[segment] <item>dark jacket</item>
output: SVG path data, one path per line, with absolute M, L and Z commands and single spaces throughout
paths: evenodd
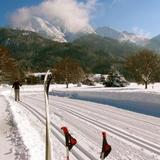
M 19 87 L 23 85 L 18 81 L 15 81 L 13 84 L 12 88 L 17 89 L 21 88 Z

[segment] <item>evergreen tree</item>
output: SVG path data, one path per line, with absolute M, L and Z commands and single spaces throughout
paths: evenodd
M 128 83 L 122 75 L 120 75 L 120 74 L 117 70 L 113 69 L 111 69 L 111 71 L 109 73 L 107 79 L 102 83 L 106 86 L 104 87 L 124 87 L 128 85 Z

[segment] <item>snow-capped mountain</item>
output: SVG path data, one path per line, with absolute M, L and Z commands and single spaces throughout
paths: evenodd
M 11 26 L 15 29 L 27 30 L 30 31 L 35 32 L 46 38 L 51 39 L 55 41 L 62 42 L 73 41 L 73 40 L 78 38 L 85 34 L 95 33 L 94 29 L 90 26 L 85 26 L 87 27 L 82 28 L 80 32 L 73 33 L 69 31 L 65 28 L 65 25 L 53 24 L 46 20 L 39 17 L 33 16 L 35 17 L 33 17 L 24 23 L 17 27 L 18 26 Z
M 123 41 L 130 41 L 139 45 L 142 45 L 143 46 L 147 44 L 149 40 L 148 38 L 142 35 L 132 33 L 126 32 L 128 31 L 124 31 L 122 32 L 123 36 L 120 40 Z
M 109 27 L 100 27 L 95 30 L 97 34 L 103 37 L 107 37 L 120 40 L 121 39 L 123 38 L 123 33 L 122 33 L 119 31 L 113 29 Z
M 158 53 L 160 53 L 160 35 L 158 35 L 154 37 L 147 43 L 146 47 L 150 49 L 154 50 Z
M 53 40 L 55 41 L 62 42 L 67 42 L 65 38 L 65 35 L 61 32 L 59 28 L 57 28 L 53 25 L 51 24 L 47 21 L 41 18 L 37 17 L 32 17 L 32 21 L 31 19 L 27 24 L 24 24 L 21 26 L 17 28 L 19 29 L 31 31 L 38 33 L 42 36 Z
M 116 30 L 109 27 L 100 27 L 95 30 L 94 30 L 92 26 L 88 25 L 83 28 L 77 32 L 72 32 L 64 26 L 66 25 L 60 23 L 56 23 L 50 22 L 46 20 L 36 16 L 32 16 L 28 21 L 25 21 L 18 26 L 13 26 L 13 28 L 24 30 L 32 31 L 37 33 L 46 38 L 51 39 L 55 41 L 62 42 L 69 42 L 74 41 L 74 40 L 79 38 L 84 35 L 89 34 L 97 34 L 101 36 L 102 37 L 107 37 L 121 41 L 129 41 L 143 46 L 148 43 L 148 39 L 142 35 L 138 35 L 133 33 L 131 33 L 124 31 L 123 32 L 119 31 Z
M 129 41 L 135 43 L 139 45 L 143 45 L 143 46 L 147 43 L 149 39 L 146 37 L 145 36 L 132 33 L 130 33 L 126 31 L 120 32 L 122 31 L 118 31 L 109 27 L 100 27 L 96 29 L 96 33 L 99 35 L 103 37 L 107 37 L 119 40 L 120 41 Z

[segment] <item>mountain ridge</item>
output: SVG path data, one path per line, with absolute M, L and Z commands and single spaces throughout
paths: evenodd
M 160 53 L 160 34 L 156 36 L 151 39 L 150 40 L 147 44 L 146 47 L 150 49 L 156 51 L 154 52 Z
M 99 27 L 96 29 L 96 33 L 101 36 L 103 37 L 107 37 L 119 40 L 120 41 L 128 41 L 136 44 L 141 46 L 145 46 L 149 40 L 148 38 L 142 35 L 139 35 L 134 33 L 130 33 L 126 31 L 119 31 L 109 27 L 105 26 L 103 27 Z
M 71 42 L 78 38 L 79 38 L 84 35 L 91 34 L 95 34 L 99 35 L 103 37 L 106 37 L 114 39 L 121 41 L 128 41 L 134 43 L 138 45 L 144 46 L 148 42 L 148 38 L 142 35 L 139 35 L 134 33 L 130 33 L 126 31 L 119 31 L 110 27 L 105 26 L 96 28 L 95 29 L 91 26 L 86 26 L 79 31 L 77 32 L 72 32 L 70 31 L 62 24 L 50 22 L 40 17 L 34 16 L 30 18 L 29 21 L 25 21 L 25 23 L 20 24 L 22 25 L 16 26 L 14 23 L 14 26 L 11 26 L 15 29 L 26 30 L 35 32 L 46 38 L 48 38 L 55 41 L 62 42 Z
M 48 21 L 39 17 L 35 16 L 32 16 L 30 20 L 20 26 L 10 26 L 14 29 L 24 30 L 29 31 L 35 32 L 44 37 L 50 39 L 54 41 L 61 42 L 67 42 L 72 41 L 77 37 L 79 38 L 81 35 L 86 34 L 95 33 L 92 27 L 88 26 L 87 26 L 81 30 L 83 31 L 75 32 L 71 32 L 66 29 L 63 25 L 61 26 L 51 23 Z
M 10 49 L 13 57 L 16 58 L 21 68 L 25 70 L 40 71 L 44 71 L 51 67 L 60 60 L 68 56 L 79 61 L 83 67 L 93 72 L 98 73 L 104 73 L 111 67 L 112 63 L 118 62 L 122 60 L 126 56 L 135 52 L 140 48 L 133 44 L 134 43 L 122 42 L 109 38 L 99 36 L 95 34 L 91 34 L 85 35 L 77 39 L 71 43 L 61 43 L 57 42 L 41 37 L 37 33 L 29 31 L 9 29 L 0 29 L 0 44 Z

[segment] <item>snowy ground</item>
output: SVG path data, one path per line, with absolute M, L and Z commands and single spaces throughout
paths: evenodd
M 22 160 L 20 159 L 26 160 L 29 158 L 28 151 L 28 150 L 23 142 L 23 139 L 19 133 L 19 131 L 17 125 L 14 120 L 13 115 L 10 109 L 10 107 L 8 103 L 2 95 L 0 95 L 0 116 L 0 154 L 0 160 Z
M 142 86 L 137 86 L 134 84 L 126 88 L 103 88 L 102 86 L 98 85 L 94 87 L 88 87 L 84 86 L 80 88 L 72 85 L 70 89 L 65 89 L 64 85 L 51 85 L 50 106 L 50 111 L 52 123 L 52 137 L 54 160 L 62 160 L 66 159 L 65 154 L 64 141 L 64 137 L 60 129 L 63 126 L 67 126 L 73 137 L 77 138 L 78 144 L 73 149 L 71 155 L 71 160 L 98 160 L 100 155 L 101 147 L 101 131 L 106 131 L 108 140 L 112 147 L 112 153 L 105 159 L 116 160 L 160 160 L 160 118 L 159 113 L 155 115 L 157 117 L 138 113 L 122 109 L 125 104 L 129 107 L 133 105 L 138 107 L 147 106 L 147 108 L 155 108 L 148 111 L 155 110 L 158 112 L 160 107 L 160 102 L 159 98 L 160 94 L 160 84 L 151 85 L 147 91 L 142 88 Z M 33 160 L 44 160 L 44 146 L 45 132 L 44 123 L 45 125 L 44 109 L 43 86 L 36 85 L 34 86 L 23 86 L 21 89 L 21 103 L 14 102 L 13 93 L 10 88 L 6 89 L 1 89 L 1 94 L 5 95 L 7 101 L 14 116 L 14 121 L 16 122 L 19 132 L 23 139 L 24 143 L 29 151 L 29 155 L 28 159 Z M 118 102 L 121 101 L 121 106 L 108 105 L 108 99 Z M 60 95 L 58 96 L 53 96 L 53 90 L 55 95 Z M 0 105 L 6 107 L 5 103 Z M 129 100 L 129 104 L 127 100 Z
M 160 117 L 160 99 L 159 101 L 160 93 L 160 83 L 157 83 L 153 85 L 149 85 L 149 89 L 144 89 L 144 86 L 141 85 L 137 86 L 137 85 L 133 83 L 129 86 L 124 88 L 105 88 L 100 85 L 98 85 L 94 87 L 88 87 L 84 86 L 80 88 L 75 86 L 68 88 L 70 89 L 65 89 L 64 86 L 58 86 L 60 85 L 54 86 L 52 88 L 53 92 L 50 94 L 63 97 L 67 97 L 75 99 L 80 99 L 110 105 L 119 108 L 121 108 L 140 113 L 146 114 L 148 115 Z
M 1 125 L 0 130 L 0 141 L 2 145 L 3 143 L 3 148 L 1 145 L 0 154 L 0 159 L 4 160 L 7 159 L 14 160 L 13 155 L 13 154 L 10 142 L 8 140 L 7 135 L 9 131 L 9 125 L 7 125 L 7 119 L 6 117 L 8 116 L 5 110 L 7 109 L 7 105 L 3 97 L 1 96 L 0 95 L 1 106 L 2 104 L 1 109 L 0 116 L 1 118 L 0 127 Z

